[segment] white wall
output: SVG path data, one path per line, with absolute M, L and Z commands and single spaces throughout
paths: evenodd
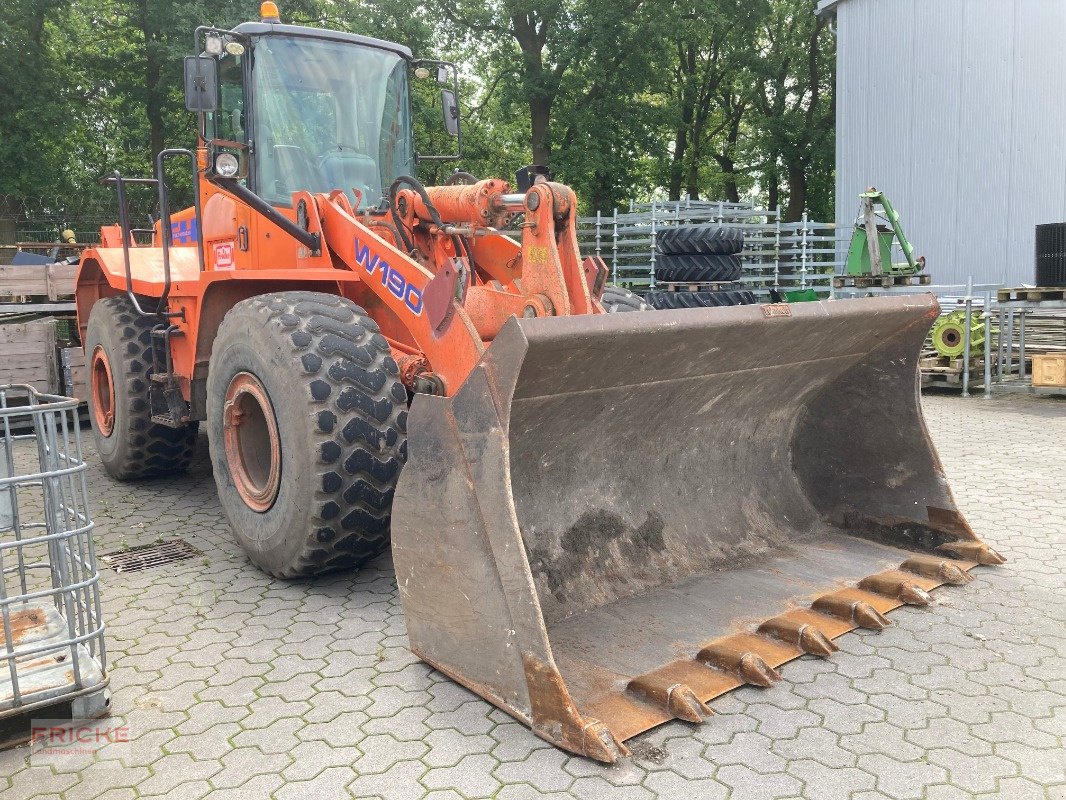
M 837 225 L 850 227 L 858 211 L 858 194 L 870 185 L 884 190 L 893 203 L 918 254 L 925 255 L 935 284 L 963 284 L 971 274 L 976 282 L 1015 285 L 1034 282 L 1034 225 L 1066 221 L 1066 0 L 842 0 L 836 7 L 837 53 Z

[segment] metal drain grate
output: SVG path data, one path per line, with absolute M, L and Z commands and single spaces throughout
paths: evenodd
M 173 539 L 131 548 L 102 556 L 102 560 L 116 572 L 121 573 L 145 570 L 160 566 L 165 564 L 188 559 L 204 555 L 199 550 L 180 539 Z

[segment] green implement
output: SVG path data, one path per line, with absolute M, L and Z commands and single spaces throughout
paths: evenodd
M 915 257 L 913 248 L 903 232 L 898 215 L 883 192 L 872 187 L 860 195 L 861 207 L 848 253 L 845 274 L 853 276 L 914 275 L 925 270 L 925 257 Z M 906 259 L 906 263 L 893 263 L 891 253 L 893 238 L 897 240 Z

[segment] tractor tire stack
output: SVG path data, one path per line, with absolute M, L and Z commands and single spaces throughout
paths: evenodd
M 756 302 L 753 293 L 734 285 L 740 279 L 742 271 L 741 254 L 744 244 L 743 232 L 739 228 L 714 225 L 690 225 L 662 229 L 656 236 L 657 259 L 655 276 L 657 284 L 665 289 L 649 291 L 644 300 L 655 309 L 668 309 L 752 304 Z

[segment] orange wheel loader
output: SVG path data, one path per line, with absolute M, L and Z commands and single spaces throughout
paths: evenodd
M 285 25 L 268 1 L 259 20 L 228 30 L 197 28 L 194 55 L 185 60 L 186 104 L 199 118 L 198 148 L 160 152 L 152 180 L 114 176 L 121 218 L 80 261 L 76 307 L 91 374 L 91 425 L 106 471 L 121 480 L 180 472 L 189 464 L 200 423 L 206 425 L 218 495 L 236 538 L 256 565 L 282 579 L 359 566 L 391 547 L 412 650 L 421 658 L 566 750 L 609 762 L 627 753 L 624 740 L 672 718 L 700 721 L 713 697 L 746 683 L 765 687 L 778 679 L 777 666 L 801 655 L 831 656 L 834 638 L 856 627 L 882 628 L 886 612 L 904 603 L 925 605 L 938 584 L 968 582 L 970 568 L 1003 560 L 976 537 L 957 508 L 920 414 L 915 362 L 938 307 L 931 295 L 617 314 L 605 312 L 605 265 L 578 253 L 575 194 L 536 168 L 520 172 L 518 188 L 496 178 L 427 188 L 413 177 L 419 160 L 412 133 L 412 81 L 438 80 L 447 131 L 459 135 L 454 66 L 414 60 L 406 47 L 353 34 Z M 159 192 L 160 218 L 151 230 L 132 230 L 125 197 L 135 182 Z M 165 166 L 186 161 L 193 173 L 194 207 L 170 214 Z

